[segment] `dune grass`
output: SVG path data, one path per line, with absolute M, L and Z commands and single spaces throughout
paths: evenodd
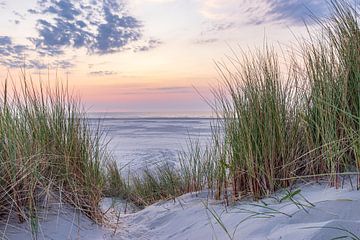
M 220 113 L 221 127 L 224 131 L 221 147 L 224 153 L 223 160 L 219 160 L 221 165 L 228 170 L 223 172 L 228 176 L 223 178 L 224 190 L 230 183 L 234 197 L 250 193 L 256 198 L 274 192 L 277 188 L 290 186 L 288 181 L 277 181 L 297 174 L 297 161 L 291 161 L 300 158 L 303 153 L 301 146 L 303 141 L 301 133 L 303 129 L 299 112 L 299 94 L 296 89 L 295 83 L 291 79 L 294 75 L 290 71 L 287 76 L 281 73 L 277 55 L 273 49 L 266 48 L 264 52 L 258 51 L 250 55 L 243 55 L 242 59 L 229 60 L 234 67 L 232 71 L 224 65 L 217 64 L 223 80 L 224 88 L 215 91 L 216 103 L 216 111 Z
M 116 184 L 124 187 L 122 195 L 129 197 L 142 205 L 147 205 L 162 199 L 172 198 L 184 193 L 209 189 L 214 193 L 216 199 L 222 198 L 229 204 L 229 196 L 234 200 L 249 196 L 258 199 L 271 194 L 280 189 L 289 187 L 303 177 L 318 179 L 325 176 L 330 178 L 331 185 L 339 187 L 339 174 L 346 172 L 359 173 L 360 157 L 360 47 L 359 13 L 355 3 L 334 0 L 329 3 L 330 17 L 326 19 L 317 19 L 318 23 L 313 33 L 309 28 L 309 36 L 301 41 L 284 56 L 279 57 L 274 49 L 265 43 L 262 49 L 242 52 L 229 57 L 227 62 L 216 63 L 221 80 L 220 86 L 212 90 L 215 101 L 211 104 L 217 117 L 212 126 L 212 143 L 204 149 L 195 141 L 190 141 L 188 149 L 179 156 L 180 166 L 174 169 L 166 165 L 150 170 L 145 170 L 142 174 L 130 177 L 125 184 Z M 113 174 L 116 178 L 121 174 Z
M 293 59 L 285 66 L 280 66 L 281 59 L 269 45 L 257 51 L 243 53 L 240 57 L 234 56 L 229 59 L 227 64 L 217 63 L 224 87 L 214 90 L 215 101 L 214 110 L 219 114 L 219 125 L 224 131 L 223 135 L 216 133 L 222 144 L 217 142 L 212 145 L 224 152 L 223 157 L 217 160 L 225 176 L 217 177 L 225 199 L 230 187 L 233 196 L 251 196 L 256 199 L 270 194 L 279 189 L 289 186 L 302 176 L 330 175 L 333 186 L 339 186 L 338 174 L 347 171 L 359 171 L 359 161 L 360 65 L 360 33 L 358 21 L 359 17 L 356 7 L 345 1 L 332 1 L 330 5 L 332 13 L 329 19 L 319 20 L 320 34 L 309 31 L 309 40 L 301 41 L 297 52 L 301 52 L 301 59 L 294 55 L 286 56 L 286 59 Z
M 180 166 L 173 166 L 164 161 L 153 166 L 147 167 L 141 171 L 127 173 L 126 178 L 115 161 L 108 163 L 106 195 L 123 198 L 135 204 L 139 207 L 145 207 L 161 200 L 170 200 L 187 193 L 200 191 L 206 188 L 209 189 L 214 189 L 214 181 L 215 161 L 209 158 L 213 155 L 201 149 L 199 141 L 189 141 L 188 149 L 181 152 L 179 156 Z
M 70 95 L 66 87 L 61 85 L 44 87 L 40 84 L 36 85 L 24 75 L 20 85 L 12 84 L 9 79 L 4 82 L 0 107 L 0 218 L 4 223 L 15 214 L 19 222 L 28 222 L 34 230 L 38 222 L 38 213 L 53 200 L 70 204 L 98 223 L 103 223 L 103 217 L 99 207 L 99 202 L 103 195 L 103 190 L 105 183 L 105 172 L 102 165 L 106 157 L 106 153 L 100 142 L 100 133 L 91 131 L 78 101 Z
M 332 2 L 333 14 L 328 22 L 321 23 L 324 34 L 315 36 L 310 43 L 305 43 L 303 47 L 305 71 L 304 80 L 308 82 L 309 88 L 309 92 L 306 99 L 308 104 L 306 107 L 305 120 L 307 124 L 307 142 L 309 145 L 309 149 L 317 149 L 313 154 L 312 158 L 318 158 L 314 166 L 314 171 L 320 173 L 332 173 L 334 177 L 334 184 L 338 186 L 339 180 L 335 174 L 344 171 L 349 171 L 348 167 L 355 167 L 359 169 L 359 143 L 356 139 L 359 137 L 360 101 L 360 32 L 358 20 L 358 13 L 354 6 L 352 6 L 345 2 Z
M 36 230 L 37 214 L 49 198 L 57 198 L 70 204 L 98 223 L 103 223 L 104 219 L 98 204 L 104 195 L 124 198 L 140 206 L 146 206 L 163 199 L 172 199 L 185 193 L 209 189 L 217 199 L 223 198 L 227 202 L 249 196 L 258 199 L 291 185 L 303 176 L 330 176 L 333 185 L 339 186 L 338 174 L 348 171 L 359 173 L 360 159 L 360 37 L 358 10 L 351 4 L 344 1 L 331 1 L 332 14 L 330 18 L 319 22 L 322 31 L 313 33 L 309 30 L 310 38 L 299 43 L 300 58 L 290 54 L 288 64 L 283 67 L 282 60 L 271 46 L 266 46 L 262 49 L 229 57 L 227 63 L 216 63 L 223 85 L 214 90 L 214 111 L 218 116 L 213 125 L 212 143 L 205 148 L 195 141 L 190 141 L 187 150 L 180 154 L 178 168 L 165 163 L 146 169 L 142 172 L 123 175 L 121 170 L 114 161 L 109 161 L 105 146 L 101 143 L 101 133 L 90 128 L 80 104 L 68 91 L 66 86 L 45 87 L 41 85 L 35 86 L 31 80 L 23 78 L 21 86 L 17 88 L 5 81 L 0 101 L 0 219 L 5 220 L 15 213 L 20 222 L 27 221 Z

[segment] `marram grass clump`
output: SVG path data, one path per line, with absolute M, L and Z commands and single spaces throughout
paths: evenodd
M 339 174 L 351 171 L 354 175 L 359 173 L 360 101 L 360 36 L 358 8 L 346 1 L 330 1 L 331 13 L 329 18 L 317 21 L 321 30 L 313 33 L 309 30 L 310 37 L 301 43 L 296 51 L 292 49 L 290 53 L 301 53 L 301 57 L 295 54 L 285 57 L 287 65 L 279 64 L 282 60 L 270 47 L 251 53 L 245 53 L 239 58 L 235 56 L 229 59 L 229 64 L 217 64 L 223 83 L 222 88 L 214 90 L 215 101 L 214 108 L 219 115 L 218 123 L 223 132 L 215 133 L 217 141 L 212 146 L 223 154 L 217 160 L 220 174 L 217 178 L 217 188 L 226 199 L 229 191 L 234 198 L 251 196 L 256 199 L 270 194 L 279 189 L 290 186 L 298 179 L 311 176 L 316 179 L 326 175 L 332 184 L 339 187 Z
M 223 173 L 218 182 L 220 190 L 230 187 L 235 198 L 249 193 L 256 198 L 274 192 L 277 188 L 289 187 L 290 181 L 279 181 L 279 179 L 287 178 L 298 175 L 299 160 L 304 153 L 304 149 L 302 148 L 304 127 L 300 118 L 300 108 L 299 94 L 295 86 L 296 82 L 291 79 L 295 76 L 292 67 L 287 74 L 283 74 L 280 69 L 279 60 L 274 50 L 267 48 L 263 52 L 258 51 L 250 55 L 243 55 L 241 63 L 236 60 L 230 60 L 232 65 L 237 66 L 234 71 L 230 70 L 223 65 L 218 65 L 223 78 L 224 88 L 215 91 L 217 112 L 219 113 L 219 120 L 220 128 L 224 130 L 223 134 L 216 139 L 221 139 L 222 143 L 213 145 L 223 155 L 218 161 Z
M 177 197 L 187 193 L 200 191 L 206 188 L 210 189 L 214 187 L 212 178 L 215 170 L 214 161 L 210 160 L 210 153 L 201 149 L 198 141 L 190 141 L 187 150 L 182 152 L 179 156 L 180 166 L 174 166 L 167 162 L 163 162 L 152 166 L 145 167 L 142 171 L 134 172 L 128 172 L 126 178 L 119 167 L 114 161 L 107 164 L 107 183 L 105 192 L 107 196 L 119 197 L 128 201 L 139 207 L 145 207 L 161 200 L 173 200 Z
M 309 88 L 306 98 L 306 110 L 304 118 L 307 124 L 307 138 L 308 148 L 315 150 L 310 154 L 312 159 L 317 159 L 311 167 L 315 173 L 331 173 L 334 185 L 339 186 L 338 173 L 354 169 L 359 170 L 359 154 L 360 98 L 360 39 L 359 16 L 356 7 L 344 2 L 332 2 L 333 13 L 329 20 L 321 24 L 323 30 L 321 35 L 314 36 L 311 42 L 302 44 L 304 66 L 302 80 L 306 82 Z
M 257 199 L 267 196 L 280 189 L 290 187 L 299 180 L 309 179 L 316 180 L 326 177 L 334 186 L 339 187 L 339 175 L 350 174 L 359 175 L 360 167 L 360 37 L 358 4 L 349 1 L 329 1 L 330 17 L 323 19 L 317 19 L 318 24 L 314 33 L 309 29 L 309 36 L 294 46 L 281 58 L 270 45 L 256 51 L 241 51 L 241 54 L 228 57 L 227 63 L 219 62 L 217 66 L 221 80 L 220 87 L 213 89 L 214 101 L 211 105 L 217 117 L 212 126 L 212 142 L 204 149 L 193 141 L 189 143 L 189 148 L 179 156 L 180 167 L 171 168 L 167 165 L 150 170 L 145 170 L 141 175 L 130 175 L 125 182 L 117 168 L 112 167 L 113 185 L 118 187 L 108 190 L 144 206 L 148 205 L 162 199 L 169 199 L 185 193 L 208 189 L 215 197 L 229 203 L 229 196 L 234 200 L 246 197 Z M 113 184 L 117 181 L 122 184 Z
M 103 195 L 103 190 L 105 183 L 105 171 L 102 166 L 107 156 L 105 149 L 100 141 L 101 133 L 91 130 L 78 101 L 70 95 L 67 88 L 61 85 L 44 87 L 41 83 L 37 84 L 24 77 L 20 84 L 10 84 L 8 80 L 3 83 L 0 104 L 0 218 L 5 222 L 15 214 L 19 222 L 28 221 L 35 228 L 39 211 L 44 207 L 49 199 L 56 197 L 56 201 L 68 203 L 96 222 L 103 223 L 103 215 L 99 207 L 99 203 Z

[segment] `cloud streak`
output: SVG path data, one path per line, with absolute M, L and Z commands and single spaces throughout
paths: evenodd
M 156 48 L 162 44 L 163 43 L 159 40 L 155 39 L 151 39 L 149 40 L 143 44 L 139 46 L 134 47 L 133 51 L 136 52 L 141 52 L 148 51 L 152 49 Z
M 202 45 L 211 44 L 215 43 L 219 41 L 219 39 L 215 38 L 208 38 L 206 39 L 198 39 L 194 41 L 193 40 L 193 44 Z
M 235 21 L 239 24 L 255 25 L 268 23 L 281 22 L 292 24 L 302 24 L 304 20 L 308 20 L 310 15 L 313 13 L 321 17 L 327 14 L 327 0 L 290 0 L 286 1 L 282 0 L 240 0 L 242 1 L 234 0 L 205 0 L 200 11 L 206 18 L 221 22 L 230 22 Z
M 169 87 L 149 88 L 139 88 L 134 90 L 126 91 L 119 93 L 122 95 L 130 95 L 149 94 L 181 94 L 194 92 L 194 90 L 192 87 L 182 86 L 175 86 L 173 87 Z
M 326 14 L 328 9 L 326 1 L 322 0 L 301 0 L 303 1 L 295 0 L 284 1 L 278 0 L 267 0 L 267 5 L 268 3 L 269 9 L 265 13 L 266 19 L 269 21 L 287 21 L 293 24 L 303 24 L 304 21 L 309 20 L 309 17 L 314 13 L 317 17 L 322 17 Z M 255 15 L 257 11 L 251 11 L 249 8 L 249 14 Z M 260 19 L 257 23 L 263 23 Z
M 118 72 L 110 71 L 93 71 L 89 73 L 90 75 L 97 76 L 105 76 L 116 75 L 117 73 Z

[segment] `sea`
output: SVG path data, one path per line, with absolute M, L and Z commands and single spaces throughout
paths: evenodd
M 99 124 L 100 128 L 104 135 L 103 140 L 107 145 L 108 150 L 116 161 L 120 168 L 134 172 L 166 162 L 175 165 L 179 163 L 179 153 L 182 151 L 187 151 L 189 141 L 198 141 L 203 147 L 210 141 L 211 131 L 211 124 L 213 120 L 210 112 L 179 112 L 175 113 L 163 112 L 143 112 L 139 113 L 121 112 L 108 112 L 106 113 L 89 113 L 88 118 L 90 119 L 91 125 L 95 127 Z

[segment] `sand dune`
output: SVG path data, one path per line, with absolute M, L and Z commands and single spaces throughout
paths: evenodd
M 135 213 L 133 208 L 128 206 L 126 215 L 123 201 L 113 205 L 109 199 L 105 199 L 102 203 L 104 211 L 108 210 L 107 215 L 112 221 L 112 225 L 108 227 L 99 227 L 83 216 L 67 206 L 53 206 L 52 210 L 42 215 L 37 235 L 38 239 L 130 239 L 150 239 L 159 240 L 172 239 L 176 240 L 191 239 L 236 239 L 259 240 L 267 239 L 272 240 L 288 239 L 295 240 L 327 240 L 344 236 L 360 236 L 360 192 L 352 189 L 350 185 L 340 189 L 331 188 L 318 184 L 314 184 L 306 186 L 302 186 L 300 191 L 291 198 L 280 200 L 285 196 L 290 194 L 284 192 L 258 202 L 244 201 L 228 207 L 224 206 L 221 202 L 209 199 L 207 191 L 196 194 L 186 194 L 173 201 L 160 202 Z M 9 224 L 5 230 L 4 225 L 1 232 L 5 232 L 7 239 L 32 239 L 28 224 Z

